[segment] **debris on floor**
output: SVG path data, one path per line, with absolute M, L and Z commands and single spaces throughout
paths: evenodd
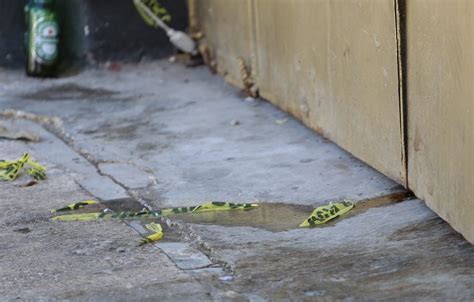
M 24 184 L 17 185 L 17 187 L 30 187 L 35 185 L 38 184 L 38 181 L 34 180 L 32 180 Z
M 14 232 L 23 233 L 21 234 L 26 234 L 32 231 L 31 230 L 31 229 L 27 227 L 23 228 L 18 228 L 13 230 Z
M 151 211 L 146 208 L 139 212 L 129 212 L 125 211 L 121 212 L 113 212 L 107 208 L 101 212 L 85 213 L 71 214 L 55 216 L 50 220 L 57 221 L 83 221 L 106 220 L 116 219 L 119 220 L 136 220 L 155 219 L 164 216 L 186 213 L 191 213 L 217 211 L 240 210 L 248 210 L 257 207 L 257 204 L 242 204 L 226 202 L 208 202 L 201 205 L 189 207 L 184 207 L 165 209 L 155 211 Z M 163 230 L 160 224 L 153 222 L 145 225 L 145 228 L 153 232 L 153 233 L 147 236 L 141 241 L 140 245 L 160 240 L 164 235 Z M 72 203 L 64 207 L 55 210 L 51 210 L 52 213 L 71 211 L 82 209 L 88 207 L 88 206 L 97 204 L 97 202 L 93 200 L 86 200 L 80 202 Z
M 82 221 L 105 220 L 112 220 L 110 219 L 125 220 L 147 219 L 158 218 L 162 216 L 154 211 L 143 210 L 139 212 L 126 212 L 128 211 L 120 212 L 111 212 L 107 211 L 88 213 L 72 214 L 62 215 L 56 216 L 51 219 L 54 221 Z
M 73 214 L 61 215 L 53 217 L 52 220 L 57 221 L 78 221 L 107 220 L 114 219 L 125 220 L 150 219 L 184 213 L 193 213 L 215 211 L 240 210 L 248 210 L 257 207 L 257 204 L 242 204 L 226 202 L 209 202 L 197 206 L 173 208 L 152 211 L 145 209 L 139 212 L 130 212 L 126 211 L 120 212 L 113 212 L 107 211 L 88 213 Z
M 354 203 L 350 201 L 344 201 L 336 203 L 330 203 L 329 205 L 323 206 L 316 208 L 310 216 L 304 222 L 300 224 L 300 227 L 309 227 L 317 225 L 326 223 L 331 220 L 335 218 L 343 215 L 350 211 L 354 207 Z
M 32 177 L 36 180 L 42 180 L 46 179 L 46 168 L 38 163 L 30 159 L 29 153 L 25 153 L 22 157 L 16 160 L 12 161 L 4 160 L 0 160 L 0 180 L 8 181 L 12 181 L 16 179 L 26 165 L 30 166 L 24 172 Z
M 275 124 L 280 125 L 282 125 L 288 122 L 288 120 L 286 117 L 285 119 L 281 119 L 275 120 Z
M 0 126 L 0 138 L 12 140 L 22 140 L 34 142 L 39 142 L 40 140 L 39 136 L 31 132 L 23 130 L 17 130 L 19 131 L 12 130 L 2 126 Z
M 234 280 L 234 276 L 226 275 L 227 276 L 223 276 L 219 277 L 219 281 L 220 280 L 224 282 L 230 282 Z
M 154 242 L 160 240 L 163 236 L 163 230 L 160 224 L 156 223 L 150 223 L 145 226 L 147 229 L 153 232 L 153 234 L 149 235 L 142 239 L 140 245 L 145 245 L 143 244 Z
M 120 72 L 122 68 L 121 64 L 118 62 L 112 61 L 108 61 L 104 64 L 104 68 L 109 71 L 114 72 Z
M 258 207 L 258 204 L 246 203 L 241 203 L 243 204 L 238 203 L 224 202 L 209 202 L 198 206 L 192 207 L 195 208 L 190 211 L 193 212 L 215 211 L 224 210 L 247 210 L 252 209 Z
M 83 208 L 88 205 L 97 204 L 97 201 L 91 200 L 84 200 L 86 201 L 82 201 L 75 203 L 73 203 L 61 208 L 53 210 L 51 210 L 51 213 L 62 212 L 76 210 L 82 208 Z
M 243 100 L 247 102 L 252 102 L 256 101 L 256 98 L 250 97 L 252 96 L 248 96 Z

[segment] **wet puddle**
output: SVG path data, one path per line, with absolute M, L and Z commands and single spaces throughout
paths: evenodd
M 311 206 L 306 206 L 282 204 L 260 204 L 257 208 L 246 210 L 223 211 L 196 213 L 178 214 L 173 216 L 169 216 L 170 219 L 177 220 L 188 223 L 200 224 L 217 225 L 233 227 L 239 226 L 244 227 L 251 227 L 264 229 L 276 232 L 289 230 L 298 228 L 301 223 L 309 216 L 313 209 Z
M 108 90 L 102 89 L 95 89 L 78 85 L 73 83 L 65 83 L 65 84 L 54 86 L 39 90 L 33 93 L 22 94 L 22 97 L 34 100 L 50 100 L 52 101 L 69 100 L 96 99 L 101 98 L 109 98 L 113 96 L 116 92 Z
M 170 219 L 190 223 L 208 225 L 216 225 L 232 227 L 251 227 L 263 229 L 275 232 L 286 231 L 299 228 L 299 225 L 310 216 L 315 208 L 311 206 L 271 203 L 262 203 L 257 208 L 248 210 L 225 211 L 194 213 L 178 214 L 174 216 L 169 216 Z M 342 220 L 362 213 L 371 208 L 386 206 L 405 200 L 411 197 L 411 193 L 407 192 L 400 192 L 376 198 L 364 200 L 357 202 L 355 207 L 350 212 L 327 223 L 316 227 L 317 228 L 333 227 L 337 223 Z
M 166 218 L 173 220 L 177 220 L 188 223 L 216 225 L 229 226 L 229 227 L 236 226 L 261 228 L 276 232 L 294 229 L 299 227 L 299 224 L 310 215 L 313 210 L 312 206 L 282 204 L 274 203 L 270 204 L 261 204 L 256 208 L 245 210 L 237 210 L 175 214 Z M 127 211 L 130 212 L 140 212 L 144 206 L 132 198 L 127 198 L 108 201 L 79 210 L 79 212 L 88 212 L 101 211 L 107 208 L 115 212 Z M 133 223 L 136 226 L 143 223 L 138 221 Z
M 62 212 L 56 213 L 57 215 L 78 214 L 88 213 L 101 212 L 107 209 L 116 212 L 120 212 L 124 211 L 131 212 L 139 212 L 145 207 L 138 202 L 131 198 L 125 198 L 123 199 L 119 199 L 107 201 L 103 201 L 99 203 L 95 204 L 89 205 L 85 207 L 77 209 L 72 212 Z
M 231 227 L 250 227 L 263 229 L 274 232 L 281 232 L 299 228 L 299 226 L 314 210 L 313 206 L 286 204 L 278 203 L 260 203 L 257 208 L 246 210 L 215 211 L 177 214 L 166 217 L 172 220 L 181 221 L 185 223 L 208 225 L 217 225 Z M 411 193 L 407 192 L 401 192 L 375 198 L 363 200 L 356 203 L 356 206 L 348 213 L 322 225 L 316 226 L 318 228 L 332 227 L 340 221 L 362 213 L 372 208 L 390 205 L 411 198 Z M 105 202 L 78 211 L 80 212 L 101 211 L 106 208 L 116 212 L 126 211 L 133 212 L 138 212 L 143 209 L 143 205 L 131 198 L 127 198 Z

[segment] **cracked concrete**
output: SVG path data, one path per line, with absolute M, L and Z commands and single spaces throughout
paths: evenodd
M 112 178 L 99 174 L 97 168 L 90 163 L 78 153 L 68 147 L 65 143 L 55 136 L 36 124 L 30 121 L 20 120 L 14 120 L 15 127 L 20 127 L 37 134 L 41 138 L 43 142 L 36 144 L 31 144 L 22 146 L 13 154 L 17 157 L 23 153 L 28 152 L 32 154 L 38 154 L 38 160 L 47 163 L 52 163 L 68 171 L 69 173 L 80 185 L 94 196 L 103 200 L 110 200 L 124 198 L 128 197 L 126 190 L 122 187 L 116 184 Z M 4 123 L 7 127 L 10 125 Z
M 38 143 L 0 140 L 0 158 L 14 158 L 26 151 L 48 167 L 48 180 L 27 188 L 17 187 L 28 180 L 25 176 L 12 183 L 1 183 L 0 267 L 4 273 L 0 291 L 6 299 L 131 300 L 233 300 L 237 301 L 292 300 L 472 300 L 474 293 L 474 248 L 417 199 L 368 204 L 366 200 L 404 191 L 401 187 L 303 126 L 297 121 L 262 100 L 245 101 L 242 95 L 202 68 L 190 69 L 164 62 L 126 66 L 120 72 L 89 70 L 72 77 L 52 80 L 25 79 L 21 72 L 0 72 L 0 124 L 6 126 L 13 125 L 37 133 L 42 141 Z M 140 248 L 136 245 L 144 231 L 140 222 L 54 223 L 49 222 L 49 209 L 75 201 L 97 197 L 112 208 L 147 206 L 153 208 L 194 205 L 208 200 L 264 203 L 252 213 L 239 212 L 164 218 L 165 236 L 162 242 Z M 358 210 L 321 228 L 299 230 L 296 223 L 313 207 L 342 197 L 355 200 Z
M 183 272 L 164 254 L 158 253 L 152 246 L 139 248 L 138 243 L 140 238 L 133 230 L 122 223 L 110 221 L 87 223 L 57 223 L 49 222 L 49 210 L 76 200 L 90 199 L 95 197 L 79 186 L 74 179 L 62 167 L 35 150 L 38 160 L 48 165 L 48 179 L 33 186 L 24 188 L 17 186 L 28 181 L 28 176 L 23 175 L 15 182 L 1 183 L 2 189 L 0 224 L 0 264 L 2 273 L 0 285 L 2 300 L 30 300 L 40 301 L 63 300 L 94 300 L 107 299 L 121 301 L 136 297 L 143 299 L 173 300 L 177 298 L 182 300 L 207 299 L 212 296 L 208 285 L 202 285 L 195 277 Z M 0 158 L 7 158 L 11 155 L 29 148 L 32 144 L 16 141 L 1 141 Z M 41 133 L 46 145 L 49 139 Z M 155 291 L 165 287 L 168 291 Z M 180 294 L 177 289 L 184 291 Z

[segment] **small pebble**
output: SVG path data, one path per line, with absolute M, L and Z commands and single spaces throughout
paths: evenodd
M 19 229 L 14 229 L 15 232 L 17 232 L 25 234 L 31 232 L 31 229 L 27 228 L 17 228 Z
M 234 280 L 234 277 L 232 276 L 221 276 L 223 277 L 219 277 L 219 281 L 220 280 L 224 282 L 229 282 Z
M 275 120 L 275 123 L 279 125 L 280 125 L 284 124 L 288 122 L 288 119 L 284 118 L 286 119 L 283 119 Z

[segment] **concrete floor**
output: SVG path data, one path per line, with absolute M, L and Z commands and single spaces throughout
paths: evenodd
M 203 68 L 187 69 L 177 64 L 157 62 L 123 67 L 122 71 L 89 70 L 77 75 L 53 80 L 26 79 L 21 71 L 0 71 L 0 124 L 11 129 L 29 130 L 40 136 L 41 142 L 35 143 L 0 139 L 0 158 L 12 159 L 26 152 L 48 167 L 48 180 L 31 187 L 19 187 L 29 180 L 25 175 L 14 182 L 0 184 L 2 195 L 0 205 L 0 266 L 2 273 L 1 293 L 6 299 L 135 300 L 231 300 L 239 301 L 288 300 L 472 300 L 474 296 L 474 248 L 417 199 L 401 201 L 389 197 L 400 196 L 401 187 L 303 126 L 285 113 L 260 100 L 246 100 L 242 94 Z M 154 208 L 195 205 L 209 200 L 262 203 L 262 207 L 252 212 L 238 212 L 176 217 L 165 220 L 165 239 L 154 245 L 138 247 L 140 222 L 125 224 L 117 222 L 60 223 L 49 221 L 49 209 L 87 198 L 97 198 L 120 209 L 120 199 L 129 198 L 129 204 Z M 299 229 L 297 224 L 316 206 L 343 198 L 352 199 L 358 205 L 352 213 L 321 228 Z

